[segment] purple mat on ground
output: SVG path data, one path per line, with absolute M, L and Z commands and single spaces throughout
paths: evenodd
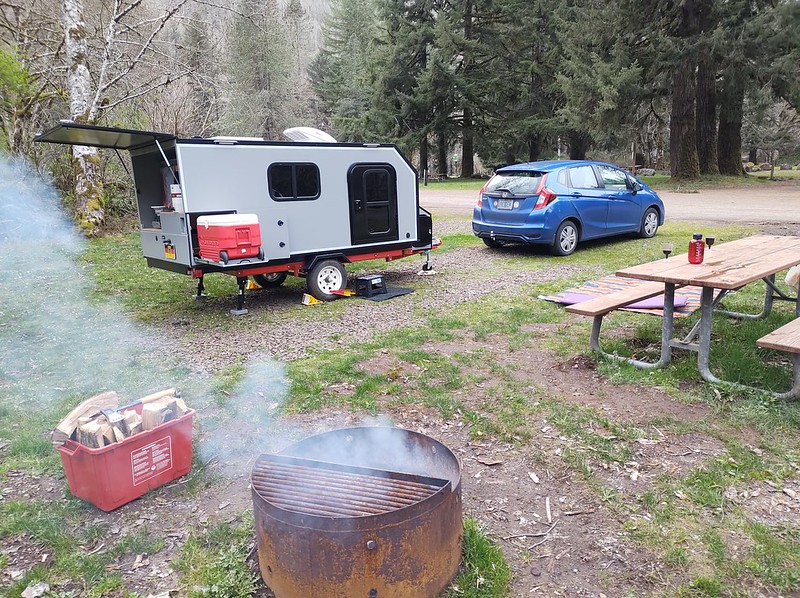
M 664 298 L 662 294 L 661 295 L 646 299 L 630 304 L 625 308 L 634 309 L 663 309 L 664 305 Z M 596 298 L 601 295 L 596 295 L 576 293 L 571 293 L 567 292 L 559 295 L 559 303 L 570 305 L 590 300 Z M 681 296 L 676 294 L 674 298 L 674 308 L 684 307 L 688 301 L 687 297 Z

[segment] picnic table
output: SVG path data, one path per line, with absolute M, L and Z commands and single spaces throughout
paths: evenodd
M 700 264 L 690 264 L 684 254 L 627 268 L 616 272 L 617 276 L 661 283 L 664 289 L 664 310 L 662 330 L 661 357 L 656 364 L 644 364 L 635 360 L 628 360 L 640 367 L 665 367 L 670 361 L 673 348 L 696 351 L 698 355 L 698 369 L 705 380 L 715 383 L 723 382 L 739 388 L 751 388 L 741 384 L 719 380 L 709 369 L 709 358 L 713 313 L 726 294 L 761 279 L 766 283 L 763 310 L 758 314 L 746 314 L 716 310 L 731 317 L 742 318 L 761 318 L 771 312 L 774 298 L 796 302 L 796 314 L 800 317 L 800 304 L 795 297 L 788 296 L 775 285 L 775 274 L 800 263 L 800 237 L 761 235 L 754 236 L 716 245 L 711 249 L 706 248 L 704 261 Z M 701 287 L 700 320 L 683 340 L 673 340 L 674 288 L 685 285 Z M 791 352 L 794 362 L 794 385 L 788 393 L 772 393 L 781 398 L 800 398 L 800 347 L 786 340 L 790 335 L 782 334 L 783 346 L 775 347 Z

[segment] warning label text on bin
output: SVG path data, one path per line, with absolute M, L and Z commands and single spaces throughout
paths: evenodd
M 163 473 L 173 468 L 171 438 L 166 436 L 131 453 L 131 458 L 133 485 L 135 486 Z

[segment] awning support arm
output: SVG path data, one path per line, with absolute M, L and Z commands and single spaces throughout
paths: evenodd
M 113 148 L 121 164 L 128 175 L 131 179 L 131 180 L 135 182 L 134 178 L 133 177 L 128 169 L 117 148 Z
M 161 145 L 158 140 L 154 138 L 154 141 L 160 152 L 165 163 L 168 168 L 173 180 L 173 183 L 178 184 L 178 181 L 172 169 L 172 166 L 169 161 Z

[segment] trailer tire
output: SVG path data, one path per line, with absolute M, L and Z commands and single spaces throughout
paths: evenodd
M 229 260 L 228 252 L 224 251 L 220 251 L 219 255 L 220 259 L 220 260 L 223 264 L 227 264 Z
M 307 287 L 310 294 L 319 300 L 328 301 L 335 299 L 339 296 L 330 291 L 342 290 L 347 286 L 347 273 L 342 263 L 337 260 L 330 259 L 321 261 L 315 264 L 307 274 Z
M 272 287 L 277 287 L 283 284 L 287 277 L 287 272 L 272 272 L 274 273 L 262 274 L 257 274 L 253 276 L 256 283 L 265 288 Z

